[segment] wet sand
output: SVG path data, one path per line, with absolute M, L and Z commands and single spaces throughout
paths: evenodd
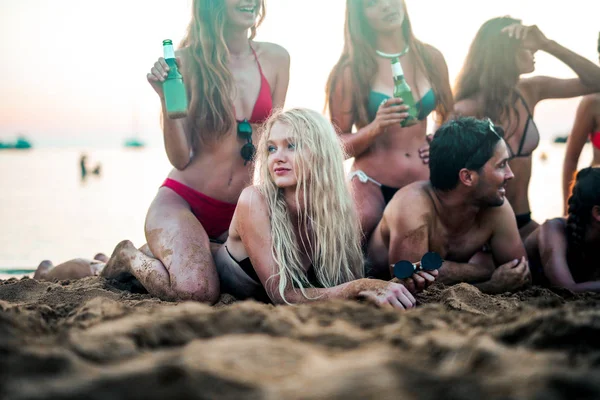
M 134 284 L 117 284 L 95 276 L 76 281 L 40 282 L 28 278 L 0 281 L 0 399 L 155 399 L 178 398 L 203 399 L 532 399 L 600 399 L 600 295 L 588 294 L 575 295 L 568 291 L 532 288 L 520 293 L 489 296 L 466 284 L 449 287 L 437 284 L 419 296 L 419 308 L 403 313 L 350 301 L 322 302 L 299 306 L 272 306 L 250 301 L 239 302 L 225 294 L 214 307 L 192 302 L 168 303 L 150 297 Z

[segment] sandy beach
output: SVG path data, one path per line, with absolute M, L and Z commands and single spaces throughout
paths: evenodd
M 575 295 L 568 291 L 534 287 L 520 293 L 488 296 L 467 283 L 447 288 L 438 283 L 418 297 L 419 307 L 404 313 L 351 301 L 322 302 L 299 306 L 273 306 L 250 301 L 238 301 L 225 294 L 214 307 L 194 302 L 170 303 L 154 299 L 134 285 L 112 283 L 98 276 L 75 281 L 41 282 L 26 278 L 0 281 L 0 398 L 7 399 L 154 399 L 177 398 L 204 399 L 483 399 L 600 399 L 600 295 L 589 294 Z

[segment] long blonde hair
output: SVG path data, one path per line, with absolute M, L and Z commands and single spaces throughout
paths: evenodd
M 323 287 L 332 287 L 364 276 L 364 262 L 360 246 L 361 240 L 360 225 L 353 199 L 346 185 L 343 167 L 344 156 L 341 144 L 334 128 L 327 118 L 315 111 L 301 108 L 284 111 L 278 110 L 266 122 L 257 150 L 258 188 L 267 201 L 271 222 L 272 254 L 279 271 L 272 277 L 279 276 L 279 294 L 287 304 L 284 293 L 289 284 L 299 288 L 306 298 L 305 287 L 315 287 L 309 282 L 301 261 L 301 247 L 307 251 L 319 284 Z M 276 186 L 270 175 L 268 163 L 268 143 L 270 130 L 276 122 L 288 126 L 296 147 L 295 163 L 294 168 L 298 180 L 296 188 L 297 216 L 300 222 L 300 231 L 310 232 L 308 244 L 295 235 L 291 215 L 281 189 Z
M 226 134 L 231 131 L 235 121 L 235 115 L 230 95 L 234 92 L 233 76 L 227 67 L 229 52 L 225 39 L 226 16 L 227 12 L 225 0 L 194 0 L 192 7 L 192 18 L 188 26 L 186 35 L 180 44 L 180 48 L 185 49 L 189 56 L 186 64 L 187 76 L 191 77 L 190 88 L 190 115 L 189 119 L 191 136 L 189 139 L 194 149 L 201 140 L 203 132 L 210 132 L 218 137 Z M 250 29 L 250 40 L 255 37 L 256 29 L 261 23 L 265 16 L 265 0 L 260 0 L 257 23 Z

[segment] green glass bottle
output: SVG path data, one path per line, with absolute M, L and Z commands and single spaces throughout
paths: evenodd
M 402 67 L 399 58 L 398 57 L 391 59 L 394 82 L 394 90 L 393 95 L 394 97 L 403 99 L 403 104 L 410 108 L 406 111 L 409 114 L 407 118 L 401 122 L 401 126 L 405 127 L 413 125 L 418 122 L 418 112 L 411 89 L 405 79 Z
M 187 94 L 183 78 L 177 67 L 172 41 L 168 39 L 163 41 L 164 58 L 169 67 L 168 75 L 163 83 L 163 91 L 165 100 L 165 104 L 168 117 L 172 119 L 187 117 L 188 101 Z

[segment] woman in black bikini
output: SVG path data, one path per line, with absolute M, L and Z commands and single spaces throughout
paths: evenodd
M 528 187 L 531 174 L 532 159 L 531 154 L 537 148 L 539 141 L 539 132 L 533 120 L 533 112 L 537 103 L 545 99 L 575 97 L 600 90 L 600 68 L 591 62 L 549 39 L 535 26 L 523 26 L 519 20 L 507 17 L 492 19 L 484 23 L 476 35 L 455 85 L 454 94 L 456 102 L 454 108 L 456 114 L 481 118 L 488 117 L 503 127 L 506 134 L 505 139 L 513 157 L 509 164 L 515 176 L 506 189 L 508 199 L 515 213 L 521 236 L 524 240 L 539 224 L 532 220 L 528 197 Z M 520 78 L 522 74 L 534 72 L 534 52 L 542 50 L 554 56 L 572 68 L 579 77 L 572 79 L 560 79 L 543 76 Z
M 401 0 L 346 0 L 345 44 L 341 57 L 331 72 L 326 88 L 327 102 L 332 122 L 339 128 L 346 152 L 354 161 L 351 174 L 351 187 L 356 195 L 358 212 L 366 241 L 380 220 L 385 207 L 398 189 L 416 181 L 429 179 L 427 138 L 427 116 L 435 109 L 438 123 L 444 120 L 452 110 L 452 96 L 445 59 L 437 49 L 418 40 L 413 34 L 405 2 Z M 390 61 L 393 56 L 399 56 L 406 79 L 412 90 L 414 98 L 418 99 L 419 121 L 416 125 L 404 128 L 399 125 L 407 115 L 401 99 L 392 97 L 394 86 Z
M 534 283 L 547 286 L 563 287 L 576 292 L 591 291 L 600 292 L 600 169 L 589 167 L 580 171 L 577 175 L 576 182 L 568 202 L 568 218 L 558 218 L 547 221 L 528 237 L 525 243 Z
M 221 283 L 221 289 L 239 298 L 252 298 L 277 304 L 296 303 L 335 298 L 346 299 L 365 298 L 379 304 L 402 309 L 411 308 L 416 300 L 403 284 L 373 279 L 364 279 L 364 265 L 360 245 L 360 228 L 353 201 L 345 183 L 343 168 L 343 153 L 334 128 L 325 117 L 314 111 L 303 109 L 293 109 L 288 111 L 275 113 L 267 122 L 257 152 L 258 184 L 242 191 L 230 228 L 227 241 L 217 252 L 215 259 Z M 421 282 L 417 287 L 423 287 L 434 281 L 437 271 L 425 272 L 420 271 L 410 279 Z

